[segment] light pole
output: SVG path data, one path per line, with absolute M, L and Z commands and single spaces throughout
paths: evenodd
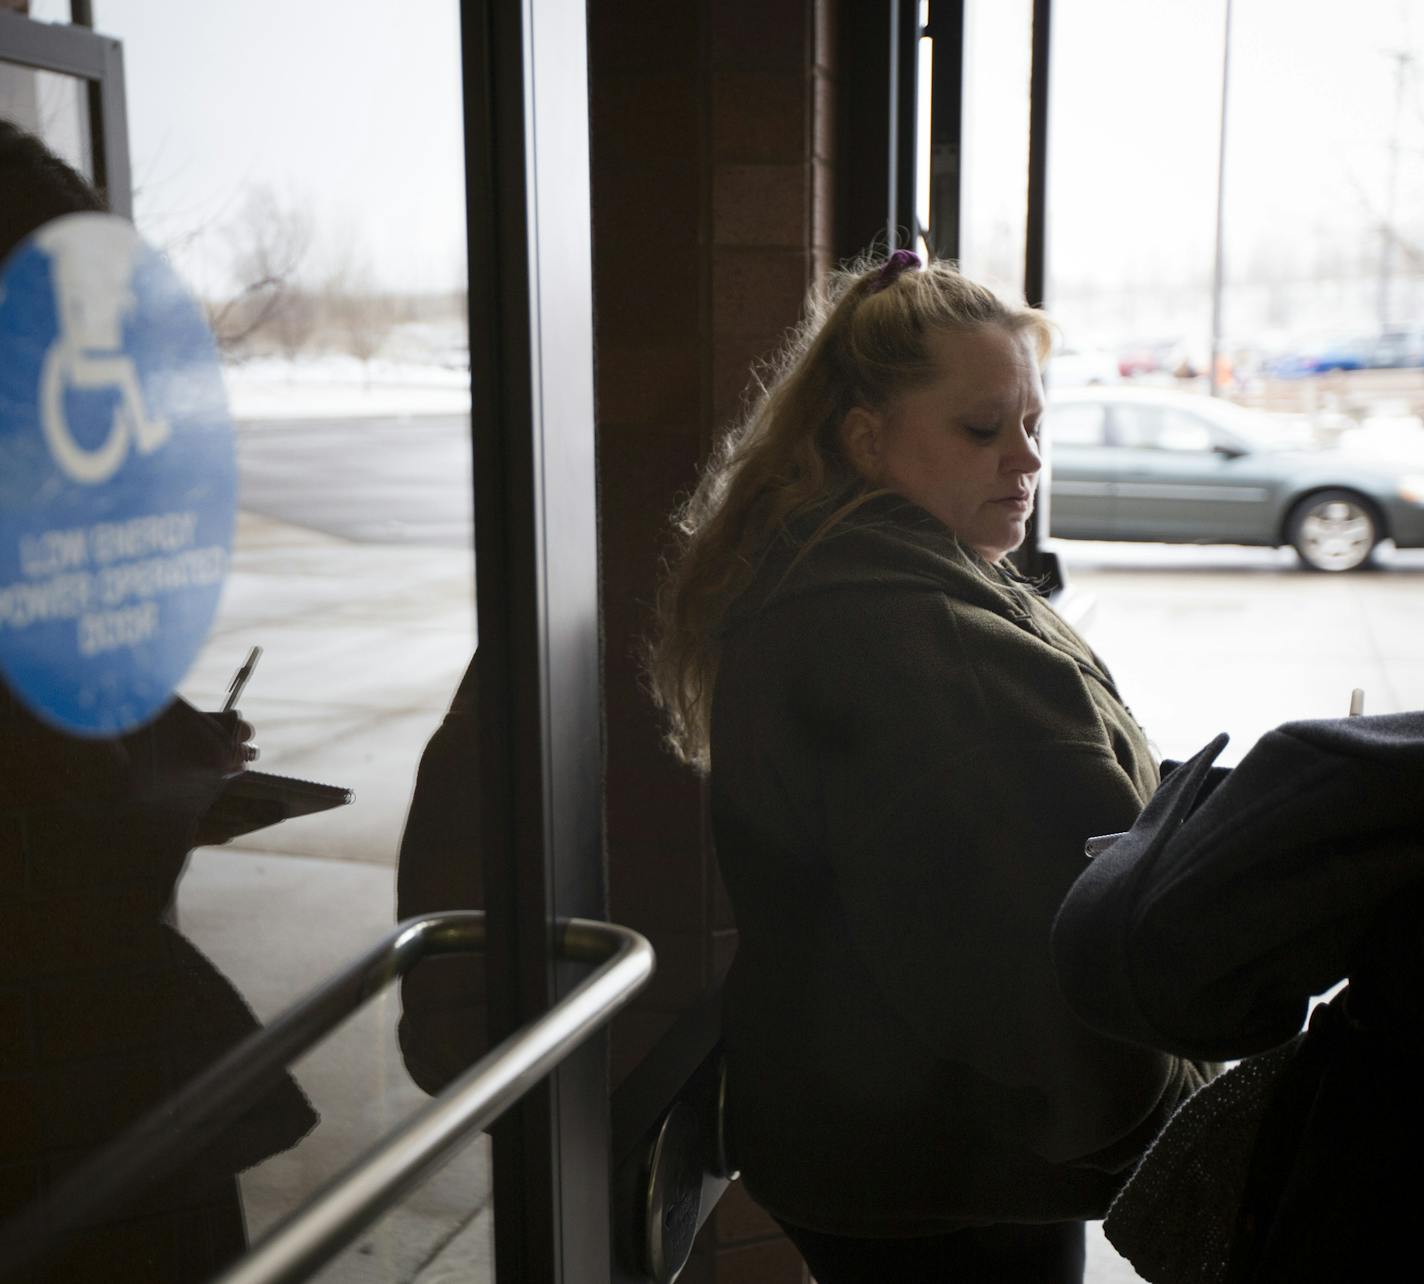
M 1211 337 L 1209 363 L 1209 391 L 1213 397 L 1220 395 L 1219 374 L 1219 357 L 1221 345 L 1221 322 L 1224 281 L 1224 195 L 1225 191 L 1227 120 L 1231 36 L 1232 0 L 1225 0 L 1218 155 L 1218 184 L 1216 200 L 1215 246 L 1212 291 Z

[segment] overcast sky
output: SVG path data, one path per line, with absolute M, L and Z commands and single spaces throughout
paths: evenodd
M 464 235 L 463 166 L 458 16 L 453 0 L 94 0 L 96 28 L 124 40 L 137 221 L 149 238 L 174 249 L 178 262 L 202 283 L 212 279 L 225 255 L 224 224 L 237 213 L 249 185 L 266 185 L 282 200 L 309 209 L 317 231 L 312 268 L 320 272 L 323 258 L 363 250 L 386 285 L 415 289 L 452 288 L 462 277 Z
M 96 24 L 124 41 L 138 221 L 202 285 L 215 282 L 227 252 L 224 230 L 251 184 L 309 210 L 319 233 L 312 261 L 364 247 L 383 282 L 418 289 L 449 287 L 462 268 L 463 192 L 457 6 L 448 0 L 94 0 Z M 1056 0 L 1051 125 L 1051 267 L 1062 279 L 1141 282 L 1210 264 L 1213 241 L 1224 0 Z M 1300 249 L 1334 238 L 1357 241 L 1385 209 L 1398 51 L 1420 56 L 1424 22 L 1415 0 L 1234 0 L 1227 192 L 1229 247 L 1238 258 L 1263 241 Z M 1025 39 L 1031 0 L 970 0 L 965 253 L 970 267 L 1007 218 L 1020 246 L 1027 117 Z M 1424 211 L 1424 68 L 1412 63 L 1401 121 L 1399 211 Z M 34 0 L 35 16 L 64 18 L 68 0 Z
M 1057 273 L 1106 281 L 1179 271 L 1188 263 L 1210 262 L 1214 237 L 1225 6 L 1223 0 L 1055 0 L 1050 132 L 1052 258 Z M 1352 235 L 1384 211 L 1398 52 L 1421 56 L 1418 0 L 1233 0 L 1226 194 L 1229 247 L 1241 254 L 1263 238 L 1311 240 L 1323 226 Z M 1027 109 L 1022 87 L 1029 71 L 1022 55 L 1016 64 L 1008 51 L 1021 49 L 1031 10 L 1030 0 L 971 0 L 968 39 L 966 149 L 967 255 L 982 249 L 994 219 L 1023 195 Z M 1424 169 L 1424 94 L 1417 60 L 1409 70 L 1402 118 L 1399 211 L 1418 210 Z

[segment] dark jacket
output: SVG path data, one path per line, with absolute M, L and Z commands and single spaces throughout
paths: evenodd
M 754 1196 L 782 1219 L 823 1231 L 867 1235 L 927 1234 L 971 1223 L 1101 1216 L 1124 1168 L 1201 1076 L 1192 1064 L 1105 1038 L 1083 1026 L 1059 997 L 1047 937 L 1058 903 L 1084 865 L 1084 838 L 1129 826 L 1158 781 L 1147 743 L 1102 665 L 1076 634 L 1030 589 L 969 553 L 929 513 L 891 496 L 864 505 L 799 557 L 795 538 L 773 550 L 730 616 L 717 682 L 712 729 L 712 821 L 719 860 L 734 906 L 741 939 L 728 980 L 726 1031 L 733 1154 Z
M 1418 1183 L 1410 1177 L 1424 1148 L 1424 1113 L 1416 1106 L 1419 1057 L 1424 1031 L 1424 712 L 1289 723 L 1263 737 L 1229 775 L 1210 767 L 1226 740 L 1220 736 L 1171 776 L 1131 830 L 1094 860 L 1066 897 L 1052 939 L 1065 994 L 1084 1018 L 1109 1034 L 1189 1053 L 1247 1057 L 1172 1118 L 1111 1210 L 1106 1233 L 1146 1280 L 1161 1282 L 1251 1281 L 1256 1284 L 1395 1278 L 1416 1255 Z M 1297 1036 L 1310 998 L 1348 977 L 1349 985 L 1312 1013 L 1308 1033 Z
M 1295 722 L 1266 734 L 1228 776 L 1212 775 L 1211 764 L 1227 741 L 1221 735 L 1171 775 L 1133 828 L 1084 869 L 1063 906 L 1052 936 L 1061 982 L 1076 1011 L 1094 1026 L 1117 1037 L 1197 1056 L 1239 1057 L 1269 1049 L 1300 1031 L 1310 999 L 1350 973 L 1351 959 L 1381 910 L 1424 873 L 1424 713 Z

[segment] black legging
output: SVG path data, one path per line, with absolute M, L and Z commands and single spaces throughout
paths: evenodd
M 998 1224 L 936 1236 L 894 1239 L 865 1239 L 825 1234 L 782 1223 L 783 1230 L 799 1249 L 817 1284 L 1082 1284 L 1085 1255 L 1084 1225 L 1080 1221 L 1043 1224 Z

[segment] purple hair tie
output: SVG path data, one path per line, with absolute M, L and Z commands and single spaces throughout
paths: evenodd
M 881 269 L 870 289 L 869 293 L 874 294 L 886 288 L 905 271 L 919 269 L 922 265 L 920 258 L 916 253 L 907 249 L 897 249 L 889 257 Z

